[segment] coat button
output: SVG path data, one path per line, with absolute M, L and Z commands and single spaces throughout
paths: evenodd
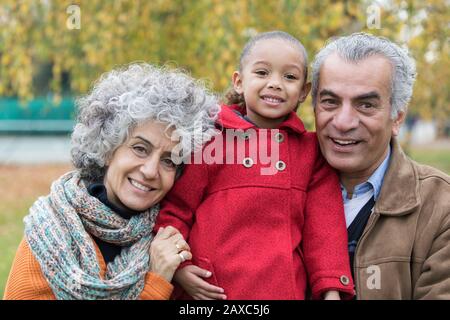
M 244 167 L 249 168 L 251 168 L 252 167 L 254 163 L 253 159 L 249 158 L 245 158 L 244 157 L 243 162 Z
M 348 277 L 344 275 L 340 277 L 340 282 L 344 285 L 346 286 L 349 285 L 350 281 Z
M 285 162 L 281 161 L 277 161 L 279 162 L 276 162 L 275 166 L 278 171 L 282 171 L 285 170 L 286 166 Z
M 281 133 L 279 132 L 275 134 L 274 137 L 276 142 L 281 143 L 284 141 L 284 135 Z

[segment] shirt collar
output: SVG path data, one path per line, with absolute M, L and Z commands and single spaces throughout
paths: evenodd
M 369 178 L 368 180 L 362 183 L 355 186 L 353 194 L 353 197 L 359 197 L 364 194 L 373 190 L 375 202 L 376 201 L 380 193 L 384 178 L 386 172 L 389 166 L 389 162 L 391 154 L 391 146 L 389 145 L 388 149 L 388 153 L 387 155 L 381 164 L 374 172 Z M 341 188 L 342 194 L 344 201 L 347 200 L 347 192 L 345 188 L 341 184 Z

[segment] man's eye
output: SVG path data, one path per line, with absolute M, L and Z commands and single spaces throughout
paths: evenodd
M 374 107 L 375 106 L 371 103 L 367 102 L 362 102 L 359 106 L 361 107 L 359 108 L 366 109 L 370 109 Z
M 336 105 L 337 103 L 337 101 L 333 99 L 325 99 L 321 101 L 322 104 L 331 105 Z

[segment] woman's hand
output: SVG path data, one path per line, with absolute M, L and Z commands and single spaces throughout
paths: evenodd
M 210 284 L 201 278 L 207 278 L 212 275 L 210 271 L 202 269 L 197 266 L 193 265 L 189 265 L 179 270 L 176 271 L 174 278 L 175 281 L 182 286 L 185 291 L 193 298 L 196 300 L 212 300 L 216 299 L 220 300 L 224 300 L 228 297 L 222 293 L 225 291 L 221 288 Z
M 159 229 L 150 246 L 150 271 L 155 273 L 163 277 L 169 282 L 172 280 L 174 273 L 180 264 L 186 260 L 190 260 L 192 256 L 189 245 L 188 245 L 179 231 L 173 227 L 169 226 L 164 228 Z

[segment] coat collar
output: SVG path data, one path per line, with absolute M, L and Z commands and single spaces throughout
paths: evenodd
M 236 129 L 241 129 L 245 130 L 251 128 L 257 128 L 255 125 L 238 116 L 234 111 L 238 111 L 244 115 L 246 111 L 237 105 L 230 105 L 232 106 L 223 105 L 219 117 L 219 123 L 223 128 Z M 291 112 L 286 120 L 277 127 L 277 129 L 290 129 L 299 134 L 306 132 L 306 130 L 302 122 L 298 116 L 295 112 Z
M 375 205 L 374 211 L 384 215 L 399 216 L 409 214 L 420 205 L 419 185 L 418 174 L 417 170 L 411 161 L 403 152 L 397 140 L 393 138 L 391 141 L 392 152 L 390 161 L 381 190 L 379 198 Z

